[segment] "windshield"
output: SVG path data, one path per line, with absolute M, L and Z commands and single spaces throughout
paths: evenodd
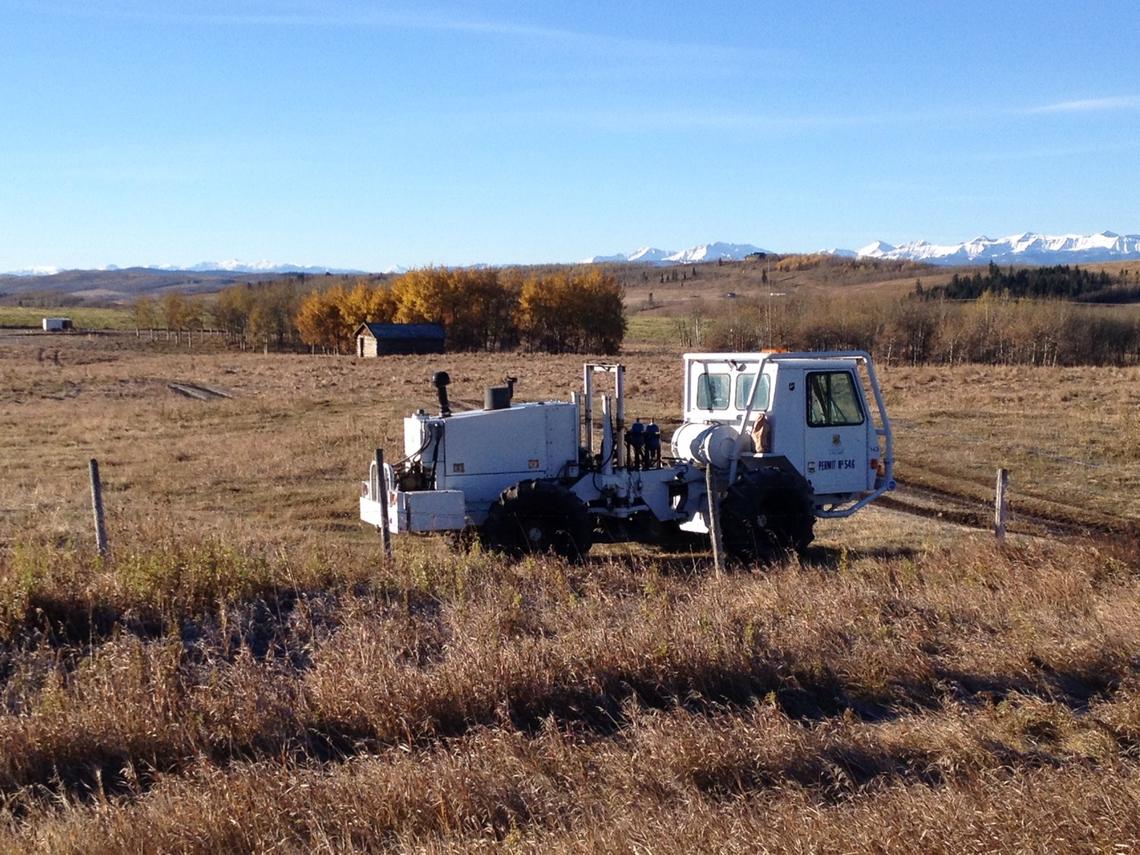
M 696 398 L 696 407 L 700 409 L 715 410 L 724 410 L 729 407 L 730 379 L 728 373 L 703 373 L 697 377 Z
M 741 374 L 736 378 L 735 401 L 736 408 L 742 411 L 747 409 L 749 397 L 756 379 L 756 374 Z M 767 409 L 769 401 L 769 378 L 765 375 L 760 378 L 753 409 L 757 411 L 762 411 Z

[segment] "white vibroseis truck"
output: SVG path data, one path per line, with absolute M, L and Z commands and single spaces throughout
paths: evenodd
M 894 486 L 892 429 L 871 359 L 863 351 L 804 353 L 690 353 L 684 355 L 684 419 L 665 450 L 656 423 L 626 423 L 623 365 L 590 363 L 583 367 L 583 390 L 566 401 L 512 403 L 514 381 L 487 389 L 484 409 L 450 413 L 445 371 L 434 376 L 441 409 L 437 416 L 421 411 L 404 419 L 404 460 L 372 468 L 361 489 L 360 514 L 363 521 L 397 532 L 475 531 L 486 546 L 509 553 L 552 552 L 571 559 L 581 558 L 597 540 L 664 543 L 684 533 L 704 535 L 717 523 L 725 555 L 739 562 L 764 562 L 811 543 L 816 518 L 849 516 Z M 609 379 L 609 393 L 595 397 L 598 376 Z

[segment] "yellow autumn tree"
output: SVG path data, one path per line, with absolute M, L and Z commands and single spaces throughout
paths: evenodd
M 159 313 L 152 299 L 146 296 L 141 296 L 134 301 L 132 306 L 132 310 L 134 322 L 137 329 L 150 328 L 154 328 L 157 322 Z
M 622 287 L 616 277 L 596 267 L 591 267 L 575 278 L 574 294 L 571 304 L 572 315 L 578 322 L 580 339 L 578 343 L 580 351 L 613 354 L 619 353 L 627 325 L 624 313 L 624 296 Z
M 393 283 L 392 290 L 396 305 L 395 320 L 402 323 L 433 322 L 445 326 L 449 350 L 492 350 L 512 346 L 515 342 L 513 315 L 517 300 L 515 293 L 500 280 L 498 271 L 491 269 L 463 269 L 423 268 L 403 275 Z
M 311 346 L 323 347 L 340 352 L 352 349 L 352 338 L 357 328 L 364 322 L 385 323 L 393 321 L 396 311 L 396 303 L 391 288 L 373 285 L 363 279 L 358 279 L 350 290 L 343 285 L 312 292 L 303 300 L 296 316 L 296 325 L 302 341 Z
M 219 294 L 214 310 L 215 319 L 219 326 L 228 333 L 241 336 L 247 332 L 249 325 L 249 319 L 256 301 L 253 287 L 246 285 L 237 285 L 222 290 Z
M 568 274 L 559 273 L 543 277 L 536 276 L 528 277 L 522 285 L 516 319 L 522 341 L 529 350 L 546 350 L 552 352 L 563 352 L 568 339 L 569 327 L 559 319 L 560 308 L 566 303 L 570 282 Z
M 341 285 L 324 291 L 314 291 L 303 300 L 297 314 L 295 321 L 298 332 L 303 342 L 312 346 L 332 349 L 339 353 L 348 342 L 352 332 L 347 331 L 342 308 L 347 298 L 347 293 Z
M 523 283 L 516 316 L 521 339 L 529 349 L 556 352 L 590 352 L 610 354 L 619 352 L 626 325 L 621 287 L 615 277 L 597 268 L 572 273 L 561 272 L 543 277 L 530 277 Z
M 390 287 L 374 286 L 359 278 L 350 292 L 340 288 L 340 298 L 338 304 L 342 317 L 342 321 L 350 336 L 363 323 L 389 323 L 394 319 L 396 312 L 396 302 Z
M 183 330 L 194 327 L 199 320 L 202 309 L 200 302 L 173 290 L 164 295 L 161 299 L 159 307 L 160 316 L 165 323 L 167 329 L 174 330 Z

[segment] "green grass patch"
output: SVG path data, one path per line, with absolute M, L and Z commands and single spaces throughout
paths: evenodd
M 69 317 L 76 329 L 115 330 L 134 329 L 133 312 L 126 308 L 69 307 L 63 308 L 24 307 L 0 306 L 0 327 L 41 327 L 42 319 L 46 317 Z
M 677 318 L 668 316 L 645 313 L 639 313 L 628 317 L 627 331 L 625 338 L 626 343 L 639 342 L 648 342 L 674 344 L 678 342 Z

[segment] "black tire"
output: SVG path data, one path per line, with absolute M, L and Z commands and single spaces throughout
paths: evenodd
M 803 553 L 812 540 L 815 515 L 810 493 L 790 474 L 774 469 L 761 469 L 744 473 L 727 491 L 720 506 L 720 520 L 725 554 L 732 561 L 744 564 L 768 564 L 786 557 L 791 552 Z
M 572 561 L 581 561 L 592 546 L 592 523 L 585 504 L 561 484 L 544 481 L 528 481 L 509 487 L 491 507 L 487 519 L 480 528 L 480 537 L 487 548 L 515 556 L 538 553 L 551 553 Z

